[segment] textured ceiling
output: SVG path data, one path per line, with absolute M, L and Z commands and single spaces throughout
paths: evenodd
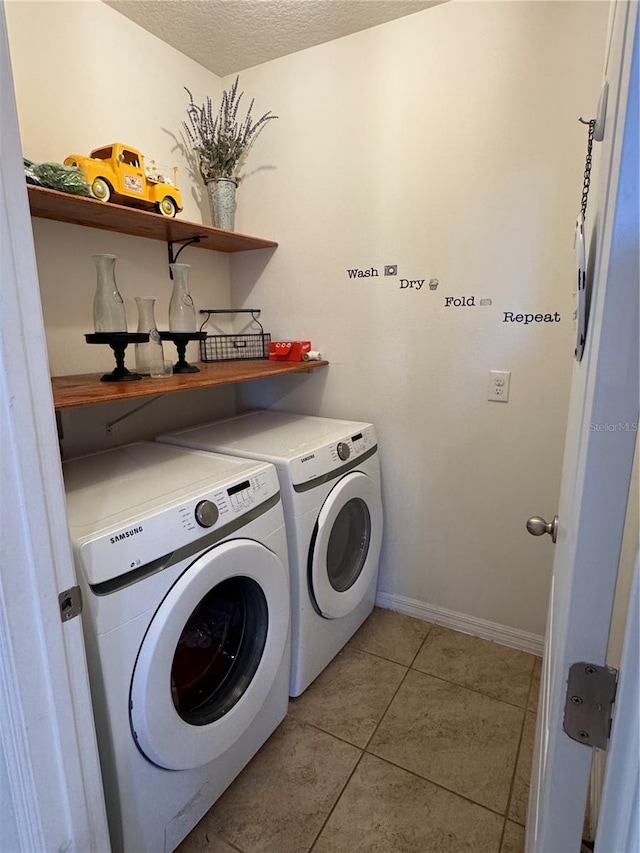
M 276 58 L 356 32 L 423 10 L 447 0 L 103 0 L 110 6 L 164 41 L 221 77 L 229 75 Z

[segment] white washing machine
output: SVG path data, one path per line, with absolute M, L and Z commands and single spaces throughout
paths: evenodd
M 287 713 L 290 660 L 289 575 L 283 512 L 277 475 L 271 464 L 143 442 L 64 463 L 69 525 L 83 601 L 83 619 L 92 696 L 113 850 L 135 853 L 173 851 L 267 739 Z
M 273 462 L 278 470 L 285 514 L 291 573 L 292 662 L 290 696 L 299 696 L 336 655 L 372 611 L 375 597 L 383 522 L 378 451 L 375 429 L 372 424 L 303 416 L 263 410 L 159 437 L 159 441 Z

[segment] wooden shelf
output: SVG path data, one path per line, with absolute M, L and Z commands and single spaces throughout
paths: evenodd
M 111 203 L 106 203 L 90 198 L 72 195 L 31 185 L 27 185 L 32 216 L 167 242 L 177 242 L 200 236 L 200 243 L 194 243 L 193 247 L 228 253 L 277 247 L 277 242 L 234 232 L 227 231 L 184 220 L 164 217 L 159 214 Z
M 100 403 L 119 401 L 201 388 L 244 382 L 266 377 L 305 372 L 309 372 L 328 365 L 328 361 L 292 362 L 280 362 L 263 359 L 248 359 L 229 362 L 198 363 L 200 373 L 190 374 L 176 374 L 165 379 L 144 378 L 138 381 L 114 383 L 100 382 L 101 373 L 54 377 L 52 383 L 55 409 L 59 410 Z
M 113 203 L 67 194 L 54 190 L 27 185 L 32 216 L 172 243 L 186 241 L 196 237 L 201 238 L 193 247 L 228 253 L 277 247 L 277 242 L 178 219 L 167 218 L 157 214 Z M 138 381 L 115 383 L 100 382 L 101 373 L 54 377 L 52 383 L 55 409 L 59 410 L 101 403 L 133 399 L 200 388 L 232 384 L 272 376 L 313 371 L 327 365 L 327 361 L 303 362 L 278 362 L 261 359 L 247 360 L 229 362 L 199 363 L 200 372 L 193 374 L 177 374 L 165 379 L 144 378 Z

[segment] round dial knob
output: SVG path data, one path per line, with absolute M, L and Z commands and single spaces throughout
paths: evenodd
M 207 528 L 213 526 L 217 520 L 219 515 L 218 510 L 215 504 L 208 500 L 202 500 L 197 505 L 195 509 L 195 519 L 200 526 Z
M 343 442 L 339 442 L 337 446 L 337 452 L 340 459 L 344 461 L 348 459 L 350 455 L 350 449 L 347 443 Z

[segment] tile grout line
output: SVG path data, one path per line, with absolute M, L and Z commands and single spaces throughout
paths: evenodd
M 363 748 L 358 746 L 307 721 L 296 721 L 301 724 L 315 729 L 347 745 L 359 750 L 361 754 L 355 767 L 340 793 L 338 800 L 342 795 L 348 782 L 365 755 L 369 755 L 387 764 L 392 767 L 410 775 L 419 780 L 432 785 L 491 813 L 499 817 L 522 826 L 519 822 L 508 817 L 507 813 L 508 803 L 503 812 L 475 800 L 470 797 L 431 779 L 401 765 L 397 764 L 385 757 L 369 751 L 367 747 Z M 336 808 L 337 800 L 331 810 L 331 812 Z M 313 843 L 317 843 L 317 836 Z
M 534 666 L 532 672 L 531 678 L 527 700 L 526 710 L 531 712 L 537 715 L 537 707 L 538 703 L 536 701 L 536 708 L 532 709 L 529 707 L 533 692 L 533 686 L 536 666 L 534 660 Z
M 378 723 L 374 732 L 364 748 L 355 746 L 354 744 L 307 721 L 297 721 L 316 729 L 350 746 L 359 749 L 361 753 L 353 769 L 342 788 L 322 825 L 307 852 L 312 853 L 314 848 L 353 776 L 366 754 L 371 756 L 394 768 L 410 775 L 418 780 L 429 784 L 490 813 L 504 820 L 498 850 L 501 850 L 508 820 L 522 827 L 520 822 L 509 817 L 509 810 L 512 792 L 514 786 L 520 748 L 526 720 L 526 712 L 521 729 L 512 778 L 504 813 L 498 810 L 475 800 L 470 797 L 405 767 L 399 765 L 384 757 L 368 751 L 369 744 L 382 720 Z
M 523 654 L 530 656 L 532 659 L 531 670 L 529 678 L 529 684 L 524 705 L 519 705 L 503 698 L 498 699 L 498 698 L 475 688 L 459 682 L 436 675 L 430 672 L 426 672 L 414 666 L 417 655 L 415 656 L 410 668 L 422 673 L 454 685 L 460 686 L 479 694 L 487 697 L 492 698 L 510 705 L 514 707 L 527 709 L 531 691 L 533 676 L 535 669 L 535 656 L 528 652 L 520 652 Z M 420 650 L 421 651 L 430 635 L 431 630 L 425 639 L 425 641 Z M 447 628 L 445 630 L 455 633 L 463 633 Z M 478 637 L 474 638 L 483 642 L 491 642 Z M 444 627 L 442 626 L 435 625 L 431 627 Z M 517 651 L 521 650 L 513 650 Z
M 499 853 L 502 853 L 503 846 L 506 833 L 506 829 L 508 818 L 506 813 L 505 813 L 498 849 Z M 508 803 L 506 811 L 508 812 Z
M 425 636 L 418 649 L 414 655 L 393 695 L 389 701 L 373 731 L 366 743 L 363 749 L 366 751 L 378 730 L 390 707 L 401 688 L 408 674 L 411 670 L 412 666 L 427 640 L 431 632 L 431 627 Z
M 413 657 L 399 685 L 388 704 L 363 749 L 363 754 L 368 754 L 386 762 L 391 766 L 409 773 L 415 777 L 434 785 L 477 806 L 484 808 L 504 819 L 503 830 L 504 835 L 508 814 L 519 754 L 526 719 L 527 707 L 512 704 L 455 682 L 426 673 L 421 670 L 414 668 L 413 664 L 424 647 L 434 626 L 432 625 L 423 640 Z M 494 701 L 502 702 L 524 713 L 516 753 L 513 772 L 504 813 L 495 810 L 443 785 L 399 765 L 368 750 L 371 742 L 410 671 L 416 672 L 454 686 L 469 690 L 474 693 Z M 531 669 L 529 686 L 527 692 L 527 704 L 529 698 L 533 681 L 535 666 L 535 659 Z M 360 648 L 359 651 L 387 660 L 390 660 Z M 389 661 L 396 664 L 398 661 Z M 362 755 L 358 762 L 362 760 Z
M 427 635 L 420 648 L 408 666 L 408 668 L 427 676 L 432 677 L 449 684 L 460 687 L 487 698 L 502 702 L 520 710 L 529 710 L 528 705 L 528 701 L 530 697 L 532 684 L 533 672 L 535 668 L 535 660 L 530 677 L 531 681 L 527 692 L 526 705 L 519 705 L 514 702 L 485 693 L 477 689 L 453 680 L 419 669 L 413 665 L 417 657 L 429 635 Z M 408 664 L 400 664 L 396 661 L 379 654 L 354 647 L 358 651 L 365 653 L 389 662 L 404 666 Z M 525 652 L 524 654 L 530 654 Z
M 313 841 L 308 853 L 312 852 L 329 820 L 340 801 L 349 783 L 353 777 L 365 754 L 373 754 L 366 752 L 367 747 L 371 741 L 394 699 L 401 687 L 410 669 L 410 665 L 406 668 L 398 686 L 386 706 L 379 720 L 365 745 L 361 750 L 361 754 L 352 771 L 347 779 L 333 805 Z M 420 645 L 411 662 L 413 662 L 419 653 L 431 630 L 430 628 Z M 385 660 L 390 660 L 379 655 L 372 655 Z M 359 651 L 369 654 L 372 654 L 361 649 Z M 389 661 L 393 663 L 397 663 L 397 661 Z
M 496 809 L 472 799 L 467 795 L 463 794 L 429 778 L 421 775 L 414 771 L 395 764 L 387 758 L 380 756 L 375 753 L 365 751 L 365 754 L 373 757 L 387 764 L 396 769 L 408 774 L 421 781 L 429 784 L 490 813 L 499 818 L 506 820 L 508 819 L 505 813 L 501 812 Z
M 499 702 L 517 710 L 527 712 L 527 707 L 522 705 L 518 705 L 505 699 L 501 699 L 460 683 L 421 670 L 413 667 L 409 667 L 412 671 L 428 677 L 433 678 L 444 683 L 467 690 L 475 694 L 491 700 Z
M 535 656 L 532 664 L 525 707 L 500 700 L 472 688 L 422 671 L 413 666 L 418 656 L 424 647 L 432 631 L 432 625 L 414 656 L 403 678 L 364 748 L 364 754 L 371 755 L 387 763 L 392 766 L 411 774 L 416 778 L 429 783 L 449 793 L 490 812 L 503 819 L 503 825 L 499 850 L 501 849 L 506 827 L 514 782 L 526 719 L 527 708 L 533 682 L 535 667 Z M 509 791 L 504 813 L 495 810 L 443 785 L 394 763 L 387 759 L 368 751 L 371 742 L 408 674 L 412 670 L 449 684 L 467 689 L 472 692 L 495 701 L 501 701 L 523 712 L 523 718 Z M 358 763 L 362 760 L 362 756 Z
M 333 732 L 329 731 L 318 724 L 307 720 L 300 719 L 296 717 L 288 717 L 292 720 L 301 725 L 307 726 L 333 738 L 338 741 L 360 751 L 364 751 L 365 747 L 359 745 L 347 740 L 344 736 L 338 735 Z
M 316 846 L 323 831 L 331 818 L 345 791 L 363 759 L 365 754 L 384 762 L 394 768 L 406 773 L 423 782 L 429 784 L 501 818 L 503 823 L 498 850 L 501 850 L 505 835 L 518 763 L 535 670 L 535 655 L 531 670 L 529 686 L 527 692 L 526 704 L 522 706 L 489 695 L 466 685 L 423 671 L 413 666 L 431 635 L 434 624 L 430 624 L 428 630 L 408 665 L 368 650 L 354 646 L 354 649 L 371 656 L 404 667 L 405 671 L 396 689 L 387 704 L 364 747 L 359 746 L 334 733 L 327 731 L 317 724 L 301 720 L 296 721 L 319 731 L 359 750 L 360 754 L 352 770 L 341 788 L 331 808 L 308 849 L 308 853 L 312 853 Z M 419 774 L 394 763 L 387 759 L 368 751 L 370 744 L 403 684 L 408 674 L 411 670 L 448 684 L 466 689 L 478 695 L 501 702 L 524 712 L 514 767 L 506 807 L 503 813 Z M 222 836 L 214 836 L 228 844 L 239 853 L 245 852 L 229 841 Z
M 510 819 L 509 816 L 518 767 L 519 760 L 523 742 L 524 730 L 527 720 L 528 704 L 532 689 L 535 670 L 535 663 L 532 670 L 527 700 L 527 706 L 525 709 L 521 731 L 511 783 L 507 803 L 505 814 L 505 824 L 503 830 L 503 839 L 506 832 L 506 821 Z M 519 821 L 512 821 L 519 824 Z
M 339 802 L 346 788 L 351 780 L 363 758 L 365 752 L 361 749 L 361 753 L 353 769 L 340 790 L 332 807 L 331 808 L 308 849 L 308 853 L 312 853 L 313 850 Z

